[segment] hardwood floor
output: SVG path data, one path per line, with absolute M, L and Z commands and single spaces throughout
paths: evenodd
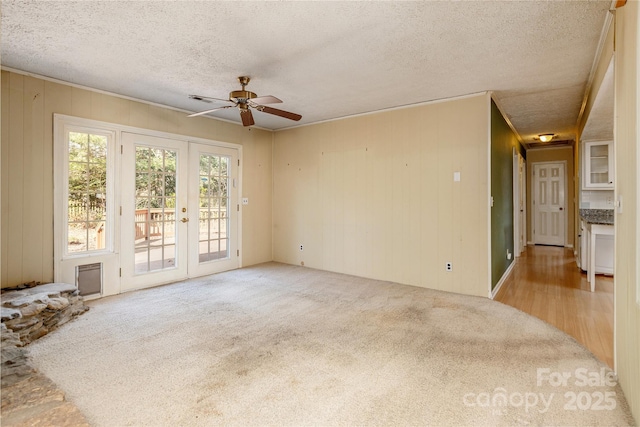
M 513 271 L 494 299 L 509 305 L 543 320 L 572 336 L 606 364 L 613 368 L 613 320 L 614 316 L 613 293 L 613 280 L 612 276 L 596 275 L 596 291 L 592 294 L 585 274 L 578 269 L 571 249 L 546 246 L 529 246 L 518 259 Z

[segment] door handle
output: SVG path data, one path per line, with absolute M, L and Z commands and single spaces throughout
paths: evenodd
M 562 211 L 563 209 L 563 207 L 560 207 L 559 210 Z
M 183 223 L 185 223 L 189 221 L 189 219 L 187 218 L 182 218 L 181 221 Z

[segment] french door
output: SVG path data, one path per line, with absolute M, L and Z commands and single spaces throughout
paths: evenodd
M 237 150 L 131 133 L 122 133 L 122 178 L 121 263 L 122 273 L 121 290 L 137 289 L 236 268 L 240 265 L 237 250 L 238 223 Z
M 238 212 L 239 208 L 238 185 L 238 151 L 233 149 L 190 143 L 189 170 L 188 223 L 189 241 L 188 254 L 189 260 L 188 264 L 189 276 L 194 277 L 239 268 L 238 243 Z

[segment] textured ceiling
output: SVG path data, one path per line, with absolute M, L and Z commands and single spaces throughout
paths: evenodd
M 228 93 L 239 88 L 236 78 L 241 75 L 252 76 L 248 89 L 260 95 L 275 95 L 285 102 L 275 107 L 302 114 L 300 123 L 258 112 L 254 114 L 257 126 L 278 129 L 404 105 L 492 90 L 495 97 L 525 141 L 540 133 L 556 132 L 562 140 L 574 138 L 576 122 L 610 1 L 368 2 L 242 2 L 26 1 L 2 0 L 1 56 L 4 66 L 194 112 L 214 107 L 188 98 L 189 93 L 227 99 Z M 212 112 L 212 116 L 240 122 L 237 110 Z

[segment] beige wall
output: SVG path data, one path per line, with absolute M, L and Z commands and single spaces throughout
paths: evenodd
M 563 148 L 533 149 L 527 151 L 527 213 L 527 237 L 530 242 L 533 241 L 532 220 L 534 214 L 532 202 L 533 168 L 533 164 L 541 162 L 566 161 L 566 189 L 567 193 L 565 199 L 567 220 L 566 239 L 565 246 L 574 246 L 575 228 L 575 214 L 577 203 L 575 196 L 574 175 L 574 153 L 572 147 L 561 147 Z
M 578 131 L 581 133 L 585 126 L 594 104 L 597 95 L 602 84 L 613 55 L 614 45 L 614 26 L 612 23 L 608 29 L 607 33 L 603 42 L 602 48 L 598 62 L 594 71 L 593 79 L 586 102 L 584 106 L 584 110 L 579 118 L 578 127 Z
M 582 169 L 581 152 L 583 147 L 581 137 L 582 132 L 587 122 L 599 91 L 603 83 L 605 75 L 611 62 L 614 51 L 614 31 L 613 18 L 602 43 L 601 50 L 595 67 L 592 84 L 588 89 L 589 92 L 577 124 L 577 133 L 576 144 L 574 148 L 574 169 L 576 172 L 576 178 L 574 182 L 574 190 L 578 200 L 576 206 L 580 206 L 582 190 Z M 575 233 L 576 248 L 579 243 L 577 236 L 580 230 L 576 226 Z M 603 190 L 591 192 L 597 195 L 603 195 L 609 191 Z M 579 212 L 577 208 L 574 216 L 577 225 L 579 219 Z
M 310 267 L 473 295 L 487 296 L 489 283 L 488 170 L 490 99 L 488 94 L 469 98 L 368 115 L 277 132 L 274 141 L 274 260 L 292 264 L 304 264 Z M 453 182 L 453 171 L 461 171 L 461 182 Z M 453 262 L 453 272 L 445 272 L 445 262 Z
M 250 205 L 243 207 L 243 219 L 242 264 L 249 265 L 271 260 L 272 133 L 206 118 L 187 118 L 185 113 L 9 72 L 3 71 L 1 78 L 2 112 L 1 163 L 1 282 L 3 287 L 12 286 L 33 280 L 45 282 L 53 279 L 53 113 L 58 113 L 142 128 L 239 144 L 243 145 L 243 196 L 250 198 Z
M 579 118 L 577 125 L 577 132 L 576 143 L 574 149 L 574 157 L 573 161 L 575 174 L 575 179 L 573 185 L 576 196 L 576 206 L 580 207 L 582 188 L 582 172 L 581 149 L 582 151 L 581 136 L 582 132 L 587 122 L 595 101 L 597 95 L 602 85 L 606 73 L 611 61 L 614 51 L 614 33 L 615 25 L 612 23 L 609 27 L 605 38 L 602 47 L 594 73 L 593 79 L 584 108 Z M 577 254 L 578 247 L 580 243 L 578 237 L 579 231 L 579 227 L 575 227 L 574 231 L 575 253 Z M 575 224 L 579 224 L 579 209 L 576 209 L 573 216 Z
M 640 187 L 638 172 L 640 165 L 638 121 L 639 109 L 638 103 L 640 98 L 638 82 L 639 38 L 640 9 L 637 1 L 631 1 L 616 11 L 615 102 L 616 113 L 615 132 L 615 166 L 616 198 L 623 197 L 623 211 L 615 214 L 615 260 L 614 283 L 615 305 L 615 365 L 619 380 L 637 422 L 640 420 L 640 298 L 638 294 L 640 285 L 640 225 L 639 221 Z

